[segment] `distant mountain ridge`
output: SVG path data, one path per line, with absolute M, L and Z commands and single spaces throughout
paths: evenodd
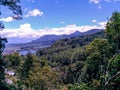
M 55 34 L 51 35 L 45 35 L 37 39 L 30 42 L 31 43 L 45 45 L 50 45 L 56 41 L 60 39 L 70 38 L 75 37 L 86 35 L 93 34 L 101 31 L 104 29 L 94 29 L 90 30 L 86 32 L 81 32 L 77 31 L 71 34 L 67 35 L 53 35 Z
M 77 31 L 71 34 L 67 35 L 53 35 L 55 34 L 51 35 L 45 35 L 37 39 L 30 42 L 22 43 L 18 43 L 20 42 L 12 44 L 7 44 L 5 50 L 5 52 L 16 50 L 20 50 L 18 49 L 25 50 L 29 50 L 33 49 L 37 50 L 41 48 L 44 48 L 50 46 L 58 40 L 68 38 L 69 39 L 73 37 L 86 36 L 84 35 L 94 34 L 98 32 L 100 32 L 104 30 L 102 29 L 94 29 L 90 30 L 86 32 L 81 32 Z M 24 38 L 23 41 L 25 40 Z

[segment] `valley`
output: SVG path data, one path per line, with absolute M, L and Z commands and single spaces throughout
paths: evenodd
M 92 34 L 103 31 L 104 30 L 98 29 L 94 29 L 90 30 L 86 32 L 80 33 L 82 32 L 77 31 L 68 35 L 45 35 L 37 39 L 30 42 L 24 43 L 20 43 L 6 44 L 6 49 L 5 47 L 4 53 L 7 54 L 14 52 L 20 52 L 20 53 L 24 52 L 28 53 L 26 52 L 30 52 L 33 53 L 30 51 L 34 51 L 34 53 L 39 49 L 45 48 L 50 46 L 58 40 L 63 39 L 78 38 L 76 37 L 84 36 Z

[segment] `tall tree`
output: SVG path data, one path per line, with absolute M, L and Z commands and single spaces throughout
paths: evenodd
M 20 0 L 0 0 L 0 6 L 4 6 L 7 7 L 12 11 L 14 15 L 13 14 L 13 19 L 17 19 L 15 20 L 21 19 L 22 13 L 21 6 L 17 4 L 20 3 Z M 7 39 L 5 38 L 0 37 L 0 90 L 9 90 L 7 87 L 4 83 L 5 82 L 4 77 L 4 64 L 2 58 L 2 53 L 5 47 L 5 42 L 7 42 Z M 0 30 L 4 29 L 4 25 L 1 21 L 0 24 Z M 1 16 L 1 11 L 0 14 Z
M 21 80 L 25 80 L 25 78 L 28 78 L 29 72 L 33 65 L 34 57 L 32 54 L 27 54 L 27 55 L 23 64 L 20 69 L 20 78 Z
M 120 49 L 120 13 L 119 12 L 115 12 L 111 15 L 113 16 L 108 20 L 106 27 L 106 36 L 111 44 L 117 49 Z
M 94 39 L 86 48 L 86 52 L 87 56 L 85 65 L 84 66 L 82 71 L 81 78 L 83 81 L 88 83 L 89 82 L 90 82 L 92 86 L 94 89 L 94 90 L 98 90 L 98 89 L 102 83 L 104 81 L 101 81 L 101 76 L 102 78 L 105 73 L 106 68 L 110 57 L 111 55 L 110 56 L 111 52 L 110 54 L 111 50 L 111 46 L 108 41 L 107 39 L 101 39 L 97 38 L 99 39 Z
M 120 12 L 117 12 L 117 11 L 113 13 L 112 16 L 108 21 L 106 27 L 106 36 L 111 45 L 112 45 L 114 54 L 112 57 L 111 61 L 110 59 L 106 70 L 105 81 L 105 90 L 109 90 L 109 89 L 111 90 L 111 89 L 114 90 L 119 90 L 120 88 L 120 83 L 119 85 L 120 81 L 120 76 L 119 78 L 120 74 L 120 67 L 119 69 L 120 65 Z M 108 89 L 106 88 L 110 88 Z

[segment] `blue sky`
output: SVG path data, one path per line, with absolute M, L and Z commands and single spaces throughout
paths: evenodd
M 23 19 L 18 21 L 14 21 L 11 16 L 12 16 L 12 14 L 10 10 L 9 10 L 5 7 L 1 7 L 2 14 L 0 17 L 0 21 L 3 21 L 5 25 L 6 29 L 2 31 L 3 35 L 4 36 L 9 38 L 10 37 L 16 37 L 33 38 L 37 38 L 44 35 L 49 34 L 55 34 L 59 35 L 64 34 L 69 34 L 74 32 L 77 31 L 77 30 L 82 32 L 87 31 L 91 29 L 97 28 L 100 29 L 105 28 L 105 26 L 107 18 L 109 18 L 115 10 L 120 11 L 120 0 L 21 0 L 21 4 L 23 13 Z

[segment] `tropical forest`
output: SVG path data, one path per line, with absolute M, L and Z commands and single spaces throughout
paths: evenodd
M 0 90 L 120 90 L 120 12 L 118 11 L 113 11 L 112 16 L 108 19 L 106 24 L 105 29 L 101 30 L 98 32 L 93 33 L 84 35 L 81 35 L 77 37 L 65 38 L 57 40 L 55 42 L 48 46 L 44 48 L 40 48 L 35 52 L 37 53 L 33 54 L 29 52 L 25 55 L 21 55 L 17 52 L 15 52 L 8 54 L 2 54 L 2 51 L 0 51 Z M 19 14 L 22 15 L 20 9 L 19 11 L 20 6 L 16 6 L 17 0 L 13 3 L 9 3 L 10 0 L 2 0 L 1 2 L 0 0 L 0 5 L 8 6 L 13 12 L 16 16 L 19 12 Z M 0 40 L 0 48 L 2 48 L 2 43 Z M 13 17 L 16 19 L 22 19 L 19 17 Z M 5 1 L 9 1 L 7 3 L 3 2 Z M 11 76 L 9 73 L 11 70 Z M 10 1 L 14 1 L 16 0 L 12 0 Z

